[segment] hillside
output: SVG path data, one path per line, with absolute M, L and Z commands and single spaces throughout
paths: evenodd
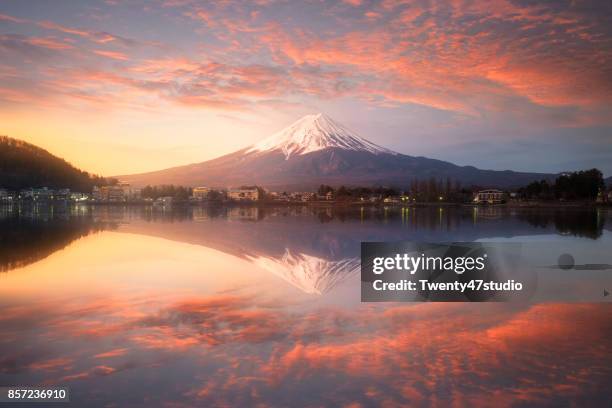
M 45 150 L 29 143 L 5 136 L 0 136 L 0 188 L 5 188 L 11 190 L 19 190 L 32 187 L 69 188 L 74 191 L 91 192 L 93 185 L 106 184 L 106 179 L 92 175 L 76 168 L 66 161 L 53 155 Z

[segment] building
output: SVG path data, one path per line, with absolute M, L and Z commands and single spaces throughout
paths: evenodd
M 46 187 L 41 188 L 33 188 L 21 190 L 20 194 L 20 198 L 22 199 L 34 201 L 47 201 L 53 198 L 53 190 Z
M 110 186 L 94 187 L 93 192 L 93 196 L 94 200 L 98 201 L 111 202 L 122 202 L 127 200 L 127 198 L 124 187 L 117 185 Z
M 391 204 L 397 204 L 401 203 L 401 201 L 400 197 L 396 196 L 388 196 L 390 197 L 385 197 L 383 200 L 384 203 Z
M 82 202 L 87 201 L 89 197 L 88 194 L 84 193 L 76 192 L 71 192 L 69 197 L 71 202 Z
M 488 189 L 486 190 L 482 190 L 478 192 L 475 196 L 473 201 L 476 203 L 487 204 L 497 204 L 502 203 L 504 198 L 504 194 L 502 191 L 494 189 Z
M 103 194 L 101 188 L 97 186 L 94 186 L 92 190 L 92 199 L 95 201 L 102 201 L 102 198 Z
M 116 185 L 114 186 L 107 186 L 103 187 L 106 194 L 104 196 L 104 201 L 119 202 L 127 200 L 126 192 L 126 188 L 123 186 Z
M 330 201 L 334 200 L 334 193 L 331 191 L 330 191 L 325 194 L 318 194 L 316 195 L 316 199 L 322 201 Z
M 290 196 L 291 200 L 304 202 L 311 201 L 316 199 L 316 193 L 310 192 L 295 192 L 290 194 Z
M 234 188 L 228 190 L 228 199 L 236 201 L 258 201 L 260 198 L 259 190 L 255 187 L 242 187 L 240 188 Z
M 136 200 L 140 198 L 141 190 L 137 188 L 132 188 L 129 183 L 117 183 L 119 184 L 99 187 L 94 187 L 92 196 L 95 201 L 114 202 L 122 202 Z
M 211 188 L 207 187 L 194 187 L 192 191 L 192 196 L 195 200 L 200 201 L 207 199 L 209 194 L 211 190 Z
M 54 191 L 52 195 L 54 200 L 61 200 L 65 201 L 69 200 L 70 196 L 70 189 L 59 189 Z
M 0 190 L 0 197 L 0 201 L 8 202 L 12 202 L 16 200 L 19 196 L 18 192 L 1 189 Z M 1 191 L 2 190 L 4 190 L 4 192 Z
M 141 195 L 141 189 L 132 187 L 129 183 L 124 182 L 120 182 L 116 185 L 123 190 L 123 194 L 124 198 L 128 201 L 131 201 L 140 199 Z

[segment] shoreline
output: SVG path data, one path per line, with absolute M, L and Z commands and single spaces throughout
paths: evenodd
M 103 207 L 111 206 L 165 208 L 202 207 L 256 207 L 260 208 L 281 207 L 341 208 L 356 208 L 360 207 L 377 208 L 440 208 L 444 207 L 475 208 L 497 208 L 520 209 L 556 208 L 561 209 L 578 209 L 611 208 L 612 203 L 584 202 L 514 202 L 495 204 L 456 203 L 442 202 L 396 203 L 342 201 L 310 201 L 306 202 L 280 201 L 238 202 L 234 201 L 208 202 L 197 202 L 179 201 L 172 203 L 162 204 L 151 202 L 138 201 L 130 202 L 77 202 L 48 200 L 35 202 L 29 201 L 0 202 L 0 206 L 20 205 L 67 206 L 99 206 Z

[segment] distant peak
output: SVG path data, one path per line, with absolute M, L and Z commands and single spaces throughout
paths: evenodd
M 375 144 L 361 137 L 323 113 L 317 113 L 304 116 L 289 126 L 256 144 L 250 147 L 246 152 L 260 152 L 281 150 L 287 160 L 293 155 L 301 155 L 329 148 L 338 148 L 356 151 L 365 151 L 375 154 L 387 153 L 392 155 L 396 153 Z

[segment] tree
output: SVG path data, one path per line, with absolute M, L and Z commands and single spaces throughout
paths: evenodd
M 594 200 L 600 191 L 605 187 L 603 175 L 599 170 L 594 168 L 589 170 L 569 173 L 561 175 L 555 180 L 554 191 L 557 198 L 572 199 L 585 199 Z
M 336 195 L 338 197 L 350 197 L 352 192 L 343 185 L 337 190 Z
M 211 190 L 208 194 L 207 196 L 208 200 L 213 201 L 219 201 L 223 199 L 223 194 L 220 192 L 216 190 Z
M 519 190 L 519 193 L 524 197 L 530 199 L 544 199 L 551 198 L 551 187 L 545 179 L 540 181 L 535 181 L 529 184 L 525 187 Z
M 327 185 L 321 184 L 318 190 L 318 194 L 322 196 L 322 195 L 326 195 L 329 192 L 334 192 L 334 190 L 331 186 Z
M 167 185 L 153 186 L 148 185 L 141 190 L 141 196 L 145 198 L 149 198 L 156 199 L 162 197 L 172 197 L 177 200 L 187 200 L 192 194 L 192 189 L 189 187 L 171 185 Z

